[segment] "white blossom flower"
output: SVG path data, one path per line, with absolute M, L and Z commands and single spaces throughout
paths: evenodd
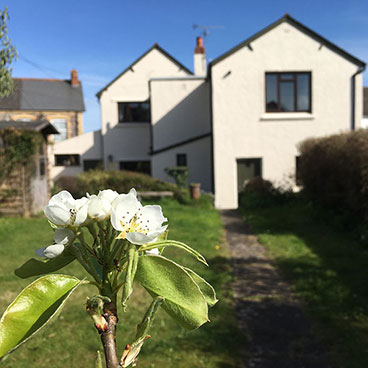
M 64 190 L 57 194 L 53 196 L 50 200 L 48 205 L 44 207 L 44 212 L 46 216 L 50 221 L 56 225 L 65 226 L 77 226 L 81 225 L 86 221 L 87 217 L 87 202 L 88 200 L 85 196 L 80 199 L 74 199 L 72 195 L 68 192 Z
M 110 189 L 107 190 L 99 191 L 98 195 L 89 195 L 87 192 L 88 202 L 88 215 L 92 220 L 102 221 L 109 217 L 111 213 L 112 203 L 119 195 L 117 192 Z
M 36 250 L 36 254 L 41 257 L 44 257 L 50 259 L 54 258 L 58 256 L 63 252 L 65 248 L 64 244 L 57 243 L 47 247 L 43 247 Z
M 109 201 L 110 203 L 114 203 L 113 202 L 119 195 L 117 192 L 110 189 L 105 190 L 99 191 L 98 196 L 101 199 Z
M 47 247 L 43 247 L 36 250 L 36 254 L 41 257 L 44 257 L 49 259 L 54 258 L 61 254 L 64 250 L 66 245 L 71 244 L 74 240 L 76 238 L 76 234 L 72 230 L 63 228 L 55 229 L 54 238 L 55 244 L 51 245 Z
M 167 221 L 162 212 L 161 206 L 157 205 L 149 205 L 142 207 L 141 203 L 136 199 L 136 190 L 132 190 L 127 194 L 121 194 L 114 200 L 111 215 L 111 222 L 113 227 L 120 232 L 118 238 L 126 239 L 134 244 L 141 245 L 152 242 L 157 240 L 157 237 L 165 231 L 168 225 L 162 226 L 162 223 Z

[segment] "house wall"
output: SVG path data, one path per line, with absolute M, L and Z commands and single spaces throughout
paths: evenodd
M 164 171 L 166 167 L 176 166 L 176 155 L 183 153 L 187 155 L 187 162 L 189 169 L 189 174 L 188 183 L 201 183 L 201 188 L 207 191 L 212 191 L 212 179 L 211 172 L 212 174 L 211 149 L 211 138 L 209 137 L 157 154 L 152 156 L 152 176 L 162 180 L 173 182 Z
M 195 78 L 191 79 L 187 79 L 151 80 L 151 111 L 153 151 L 161 149 L 173 144 L 181 142 L 210 132 L 209 84 L 202 78 Z
M 218 208 L 234 208 L 238 207 L 237 188 L 237 170 L 236 159 L 247 158 L 262 158 L 262 173 L 264 178 L 279 183 L 295 173 L 295 158 L 298 154 L 297 144 L 308 137 L 322 136 L 349 130 L 351 126 L 351 77 L 359 68 L 354 64 L 289 24 L 284 22 L 251 43 L 251 48 L 244 47 L 212 66 L 212 95 L 213 117 L 215 189 L 215 203 Z M 312 113 L 265 113 L 265 72 L 273 72 L 299 71 L 310 71 L 312 75 Z M 360 74 L 356 78 L 356 126 L 358 127 L 362 118 L 362 78 Z
M 143 160 L 150 160 L 151 139 L 150 138 L 150 122 L 144 123 L 118 123 L 118 102 L 135 102 L 148 100 L 150 95 L 149 88 L 149 79 L 157 77 L 165 77 L 186 76 L 189 74 L 182 69 L 165 55 L 155 48 L 154 48 L 108 87 L 100 96 L 102 131 L 104 138 L 103 146 L 105 166 L 110 166 L 114 169 L 114 162 L 122 161 Z
M 69 138 L 79 135 L 83 133 L 83 117 L 82 112 L 70 111 L 50 111 L 18 110 L 0 110 L 0 120 L 5 120 L 10 119 L 14 120 L 23 119 L 37 119 L 41 115 L 47 120 L 51 122 L 52 119 L 64 119 L 67 121 L 68 137 Z
M 61 176 L 75 176 L 82 172 L 83 172 L 83 160 L 102 160 L 101 141 L 101 130 L 91 132 L 62 141 L 61 141 L 49 146 L 49 167 L 51 180 L 55 180 Z M 55 154 L 80 154 L 80 166 L 55 166 Z

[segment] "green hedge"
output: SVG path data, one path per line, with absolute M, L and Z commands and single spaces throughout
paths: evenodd
M 310 198 L 317 201 L 323 205 L 337 210 L 341 212 L 354 212 L 354 214 L 367 216 L 368 212 L 368 130 L 360 130 L 353 132 L 340 134 L 318 139 L 309 139 L 301 143 L 300 148 L 300 178 L 305 194 Z
M 172 191 L 177 196 L 180 191 L 178 187 L 174 184 L 159 180 L 145 174 L 127 171 L 113 171 L 92 170 L 82 173 L 77 177 L 64 176 L 59 178 L 56 182 L 56 186 L 55 191 L 62 189 L 68 190 L 76 197 L 84 196 L 87 192 L 91 194 L 96 194 L 99 190 L 108 189 L 113 189 L 120 193 L 126 193 L 133 187 L 138 191 Z

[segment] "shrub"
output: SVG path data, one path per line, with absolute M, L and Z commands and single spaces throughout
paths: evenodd
M 187 166 L 177 166 L 175 167 L 169 167 L 165 168 L 165 171 L 168 176 L 174 179 L 176 183 L 179 187 L 184 188 L 186 185 L 189 174 L 189 170 Z
M 332 209 L 344 212 L 354 212 L 358 215 L 368 215 L 368 130 L 360 130 L 358 131 L 335 135 L 329 137 L 316 139 L 308 139 L 300 144 L 300 178 L 305 194 L 310 198 L 319 202 L 319 203 Z
M 176 197 L 180 197 L 181 195 L 179 188 L 174 184 L 162 181 L 145 174 L 135 172 L 123 171 L 112 171 L 91 170 L 82 173 L 77 177 L 68 177 L 70 176 L 60 177 L 55 184 L 60 189 L 65 189 L 71 192 L 76 197 L 84 196 L 87 192 L 91 194 L 98 193 L 99 190 L 110 188 L 120 193 L 127 193 L 133 186 L 138 191 L 172 191 Z

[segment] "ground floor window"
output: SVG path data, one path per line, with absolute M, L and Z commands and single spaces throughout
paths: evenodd
M 131 171 L 139 172 L 151 175 L 151 162 L 149 161 L 120 161 L 119 166 L 120 170 L 124 170 Z
M 177 166 L 187 166 L 187 155 L 183 153 L 180 153 L 176 155 L 176 160 L 177 162 L 176 161 Z
M 83 170 L 86 171 L 97 169 L 101 168 L 102 170 L 103 163 L 102 165 L 102 160 L 94 160 L 90 159 L 88 160 L 83 160 Z
M 253 178 L 258 176 L 262 177 L 262 158 L 247 158 L 245 159 L 238 159 L 237 164 L 238 192 L 241 192 L 245 187 L 249 180 Z
M 296 156 L 295 165 L 295 181 L 297 185 L 301 185 L 301 175 L 300 171 L 301 163 L 301 158 L 300 156 Z
M 76 154 L 69 154 L 61 155 L 57 154 L 56 156 L 55 154 L 55 166 L 79 166 L 80 164 L 80 155 Z

